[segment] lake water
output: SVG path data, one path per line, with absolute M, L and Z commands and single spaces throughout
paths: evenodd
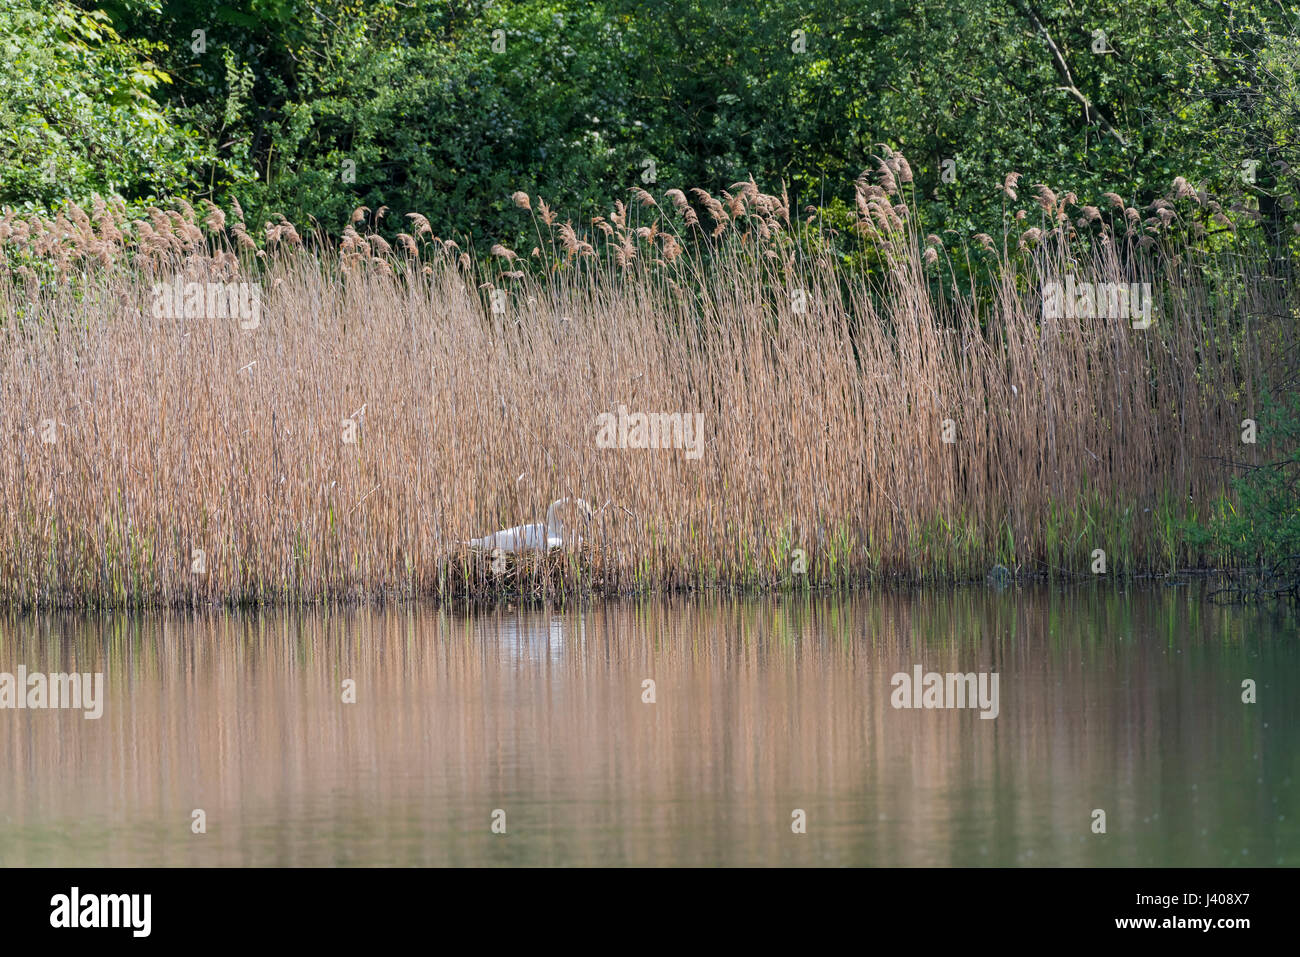
M 0 710 L 0 865 L 1300 865 L 1300 643 L 1294 609 L 1216 607 L 1196 583 L 1182 587 L 1046 586 L 768 598 L 715 598 L 598 603 L 559 611 L 507 609 L 469 615 L 418 607 L 159 616 L 49 616 L 0 619 L 0 671 L 104 673 L 103 717 L 91 721 L 75 710 Z M 893 677 L 922 672 L 997 674 L 997 717 L 981 718 L 979 708 L 895 709 Z M 1242 703 L 1245 680 L 1254 680 L 1257 703 Z M 203 810 L 207 833 L 194 833 L 194 810 Z M 1105 833 L 1094 833 L 1095 810 L 1105 811 Z

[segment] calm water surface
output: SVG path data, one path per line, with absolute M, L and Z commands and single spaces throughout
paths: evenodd
M 0 710 L 0 865 L 1300 865 L 1300 642 L 1293 610 L 1214 607 L 1195 586 L 1149 589 L 1033 587 L 807 598 L 673 600 L 600 604 L 565 611 L 507 610 L 469 616 L 424 608 L 122 617 L 50 616 L 0 619 L 0 672 L 104 672 L 107 698 L 101 720 L 85 720 L 79 711 Z M 1000 714 L 983 721 L 975 710 L 899 710 L 891 707 L 891 676 L 918 666 L 937 672 L 997 672 Z M 791 833 L 793 810 L 806 813 L 807 834 Z M 207 833 L 191 833 L 193 810 L 206 812 Z M 1106 834 L 1092 833 L 1093 809 L 1106 811 Z M 1257 704 L 1241 701 L 1245 679 L 1257 682 Z M 490 830 L 496 809 L 505 811 L 505 835 Z M 355 680 L 356 704 L 343 702 L 344 680 Z M 643 703 L 645 679 L 654 680 L 655 703 Z

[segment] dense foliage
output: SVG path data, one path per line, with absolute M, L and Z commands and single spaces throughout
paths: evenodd
M 751 175 L 766 189 L 788 186 L 796 204 L 852 201 L 851 180 L 886 143 L 912 157 L 927 218 L 961 230 L 996 229 L 1004 213 L 1003 176 L 1016 169 L 1031 183 L 1070 183 L 1085 196 L 1115 189 L 1133 203 L 1149 201 L 1178 174 L 1220 195 L 1237 194 L 1242 219 L 1258 217 L 1279 251 L 1290 236 L 1300 113 L 1296 3 L 1072 2 L 1065 0 L 762 0 L 741 5 L 699 0 L 577 2 L 573 0 L 78 0 L 0 0 L 8 69 L 0 88 L 4 152 L 0 204 L 40 206 L 114 188 L 129 201 L 167 193 L 240 199 L 258 221 L 279 212 L 299 221 L 310 214 L 333 232 L 359 204 L 425 212 L 439 231 L 502 239 L 525 225 L 509 211 L 509 195 L 519 188 L 586 218 L 631 185 L 720 188 Z
M 149 57 L 163 48 L 158 44 L 123 37 L 102 10 L 82 10 L 60 0 L 0 0 L 0 165 L 0 204 L 49 208 L 68 198 L 85 198 L 93 192 L 120 193 L 138 199 L 196 190 L 196 174 L 214 159 L 202 151 L 203 135 L 181 123 L 160 88 L 172 78 Z
M 1232 556 L 1236 563 L 1259 573 L 1223 590 L 1233 595 L 1287 593 L 1300 597 L 1300 445 L 1300 396 L 1292 391 L 1281 400 L 1265 395 L 1257 427 L 1258 461 L 1234 463 L 1240 473 L 1232 482 L 1236 501 L 1225 498 L 1207 524 L 1192 523 L 1187 530 L 1189 542 L 1195 547 L 1207 547 Z

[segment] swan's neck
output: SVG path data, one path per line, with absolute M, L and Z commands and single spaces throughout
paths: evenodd
M 557 520 L 557 511 L 564 500 L 559 500 L 551 504 L 548 508 L 546 515 L 546 525 L 548 535 L 552 535 L 558 537 L 562 536 L 562 527 Z

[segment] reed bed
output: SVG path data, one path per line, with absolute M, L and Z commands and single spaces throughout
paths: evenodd
M 1021 203 L 1014 174 L 1001 186 L 1009 204 L 1001 236 L 927 237 L 910 203 L 907 160 L 889 152 L 855 184 L 855 210 L 798 210 L 748 181 L 720 194 L 635 191 L 579 230 L 536 197 L 514 196 L 536 242 L 530 253 L 495 244 L 486 256 L 439 237 L 417 213 L 386 234 L 385 210 L 359 209 L 337 242 L 282 221 L 251 229 L 237 208 L 153 210 L 136 220 L 107 202 L 45 218 L 0 217 L 0 436 L 0 602 L 20 606 L 178 605 L 409 598 L 500 600 L 680 589 L 817 587 L 879 580 L 944 581 L 981 577 L 996 563 L 1016 573 L 1091 574 L 1100 548 L 1112 577 L 1220 562 L 1183 544 L 1178 523 L 1224 507 L 1230 464 L 1255 454 L 1240 438 L 1265 389 L 1290 379 L 1294 354 L 1295 288 L 1272 277 L 1215 201 L 1182 182 L 1140 211 L 1111 193 L 1095 207 L 1043 186 Z M 459 543 L 496 528 L 542 519 L 548 502 L 581 496 L 596 512 L 581 548 L 497 562 Z M 1088 282 L 1151 283 L 1155 306 L 1151 328 L 1135 329 L 1130 317 L 1044 317 L 1043 285 L 1069 276 Z M 628 411 L 703 414 L 703 450 L 597 447 L 599 414 Z M 157 316 L 157 285 L 181 282 L 258 283 L 260 319 Z

